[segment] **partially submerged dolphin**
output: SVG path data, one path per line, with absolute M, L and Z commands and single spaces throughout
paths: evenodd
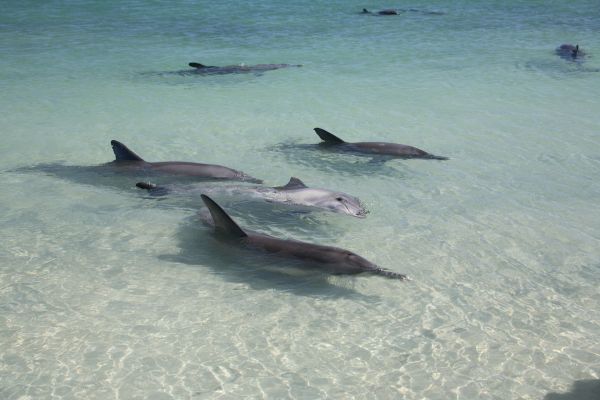
M 420 149 L 410 146 L 401 144 L 382 142 L 361 142 L 349 143 L 344 141 L 338 137 L 320 128 L 314 128 L 315 132 L 322 140 L 320 145 L 325 146 L 330 150 L 355 153 L 360 155 L 379 156 L 387 156 L 395 158 L 417 158 L 426 159 L 447 160 L 447 157 L 438 156 L 430 154 Z
M 574 60 L 583 58 L 585 56 L 585 52 L 579 48 L 579 45 L 565 44 L 560 45 L 555 51 L 556 54 L 562 58 L 569 60 Z
M 316 188 L 307 187 L 300 179 L 292 177 L 286 185 L 277 187 L 249 186 L 217 186 L 210 188 L 205 186 L 157 185 L 147 182 L 137 182 L 136 187 L 148 190 L 150 194 L 158 196 L 183 193 L 188 195 L 198 193 L 208 193 L 212 195 L 224 193 L 228 195 L 239 195 L 276 203 L 322 209 L 333 212 L 345 214 L 364 219 L 368 211 L 364 208 L 359 199 L 346 193 Z
M 424 14 L 429 15 L 444 15 L 444 12 L 434 11 L 427 11 L 415 9 L 385 9 L 378 11 L 373 12 L 363 7 L 361 14 L 380 15 L 399 15 L 400 13 L 411 12 L 415 12 Z
M 174 175 L 191 177 L 209 180 L 236 180 L 247 181 L 257 183 L 262 183 L 262 180 L 254 178 L 242 172 L 221 165 L 205 164 L 190 162 L 173 161 L 165 162 L 148 162 L 144 160 L 122 143 L 116 140 L 111 140 L 111 145 L 116 158 L 110 165 L 116 166 L 121 169 L 137 170 L 155 173 L 161 175 Z
M 267 71 L 290 67 L 300 67 L 303 65 L 281 64 L 268 64 L 246 65 L 211 66 L 210 66 L 195 62 L 191 62 L 187 65 L 195 69 L 190 71 L 190 73 L 212 75 L 230 74 L 241 73 L 261 73 Z
M 364 273 L 379 275 L 394 279 L 404 280 L 408 279 L 406 275 L 383 269 L 354 253 L 344 249 L 293 240 L 281 239 L 243 229 L 215 202 L 203 193 L 202 198 L 209 211 L 213 221 L 206 221 L 214 226 L 216 231 L 221 238 L 232 240 L 238 245 L 276 255 L 283 258 L 301 261 L 306 265 L 334 275 L 354 275 Z

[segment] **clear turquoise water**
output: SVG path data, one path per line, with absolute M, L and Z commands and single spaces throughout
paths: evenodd
M 539 399 L 552 393 L 569 392 L 575 382 L 600 379 L 600 100 L 600 9 L 596 1 L 467 1 L 364 4 L 356 1 L 307 2 L 148 2 L 130 1 L 4 1 L 0 6 L 0 180 L 0 399 L 143 399 L 224 398 Z M 50 173 L 38 164 L 94 165 L 112 160 L 109 139 L 121 140 L 149 160 L 177 159 L 225 164 L 265 179 L 268 185 L 282 185 L 294 174 L 310 185 L 346 191 L 361 198 L 372 212 L 363 220 L 331 214 L 300 216 L 245 209 L 243 205 L 229 204 L 240 224 L 265 233 L 346 247 L 389 269 L 412 276 L 408 284 L 374 277 L 334 278 L 283 275 L 271 260 L 253 259 L 222 247 L 197 220 L 195 207 L 147 199 L 133 187 L 136 179 L 92 176 L 81 170 L 57 167 Z M 290 150 L 290 143 L 315 143 L 314 126 L 321 126 L 351 141 L 384 140 L 409 144 L 452 158 L 446 162 L 411 160 L 390 162 L 379 170 L 358 160 Z M 212 64 L 301 63 L 303 68 L 236 76 L 185 77 L 163 73 L 183 69 L 190 60 Z M 363 8 L 406 7 L 447 12 L 442 16 L 367 17 L 356 13 Z M 592 55 L 580 66 L 554 56 L 556 45 L 578 42 Z

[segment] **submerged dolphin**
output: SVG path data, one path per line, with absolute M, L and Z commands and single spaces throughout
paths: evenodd
M 361 14 L 380 15 L 398 15 L 401 13 L 409 12 L 413 12 L 420 13 L 428 15 L 444 15 L 444 12 L 434 11 L 426 11 L 415 9 L 385 9 L 378 11 L 374 12 L 370 11 L 363 7 Z
M 569 60 L 574 60 L 583 58 L 585 56 L 585 52 L 579 48 L 579 45 L 563 44 L 555 50 L 556 54 L 562 58 Z
M 174 175 L 191 177 L 212 180 L 235 180 L 248 181 L 256 183 L 262 183 L 262 180 L 254 178 L 242 172 L 223 166 L 218 165 L 176 161 L 162 162 L 148 162 L 144 160 L 120 142 L 116 140 L 111 140 L 111 145 L 116 158 L 110 165 L 123 169 L 156 173 L 162 175 Z
M 200 63 L 191 62 L 187 65 L 195 69 L 188 72 L 196 74 L 217 75 L 225 74 L 246 73 L 261 73 L 267 71 L 290 67 L 301 67 L 301 65 L 281 64 L 271 64 L 245 65 L 212 66 L 208 66 Z
M 359 154 L 365 154 L 371 156 L 389 156 L 395 158 L 419 158 L 426 159 L 447 160 L 447 157 L 438 156 L 430 154 L 420 149 L 410 146 L 401 144 L 382 142 L 360 142 L 350 143 L 346 142 L 334 135 L 320 128 L 313 128 L 322 141 L 321 146 L 327 146 L 328 149 L 337 151 L 354 153 Z
M 148 190 L 150 194 L 159 196 L 171 194 L 185 193 L 183 194 L 206 193 L 214 194 L 225 193 L 232 195 L 238 195 L 261 199 L 270 202 L 321 209 L 333 212 L 346 214 L 363 219 L 368 212 L 362 205 L 359 199 L 346 193 L 316 188 L 309 188 L 298 178 L 292 177 L 286 185 L 277 187 L 247 186 L 222 186 L 210 188 L 205 186 L 195 187 L 177 185 L 163 185 L 159 186 L 148 182 L 137 182 L 136 187 Z
M 383 269 L 356 254 L 344 249 L 292 240 L 280 239 L 267 235 L 244 230 L 238 226 L 224 210 L 210 198 L 204 194 L 200 196 L 211 213 L 212 221 L 208 223 L 215 226 L 215 231 L 223 238 L 231 239 L 237 244 L 251 249 L 255 249 L 289 259 L 300 261 L 306 265 L 334 275 L 354 275 L 364 273 L 384 276 L 390 278 L 404 280 L 408 279 L 406 275 Z

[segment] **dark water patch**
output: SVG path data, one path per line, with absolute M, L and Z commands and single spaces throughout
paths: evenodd
M 591 379 L 589 380 L 583 380 L 575 381 L 570 391 L 563 393 L 554 393 L 556 392 L 549 393 L 544 396 L 544 400 L 600 400 L 600 380 L 596 379 Z

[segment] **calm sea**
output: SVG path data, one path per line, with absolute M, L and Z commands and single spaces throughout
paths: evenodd
M 0 393 L 2 399 L 469 399 L 557 399 L 566 392 L 573 399 L 595 399 L 600 388 L 600 13 L 597 0 L 557 1 L 414 1 L 410 2 L 306 1 L 65 1 L 4 0 L 0 5 Z M 284 262 L 233 250 L 218 242 L 196 216 L 201 199 L 155 199 L 135 188 L 135 182 L 148 178 L 115 176 L 88 167 L 114 160 L 109 140 L 119 139 L 147 160 L 186 160 L 227 165 L 263 179 L 268 186 L 283 185 L 294 175 L 310 186 L 341 190 L 361 198 L 371 212 L 365 220 L 329 213 L 294 213 L 222 198 L 223 204 L 242 226 L 268 234 L 347 248 L 390 270 L 408 274 L 413 280 L 405 283 L 377 277 L 334 277 L 289 272 Z M 319 141 L 312 128 L 319 126 L 349 141 L 379 140 L 410 144 L 451 160 L 397 160 L 381 165 L 358 158 L 316 153 L 299 146 Z M 197 76 L 176 74 L 192 61 L 213 65 L 284 63 L 304 65 L 260 74 Z M 562 43 L 579 43 L 589 56 L 580 64 L 558 58 L 553 50 Z M 444 12 L 439 16 L 416 11 L 390 17 L 360 16 L 363 7 L 375 10 L 392 7 Z

